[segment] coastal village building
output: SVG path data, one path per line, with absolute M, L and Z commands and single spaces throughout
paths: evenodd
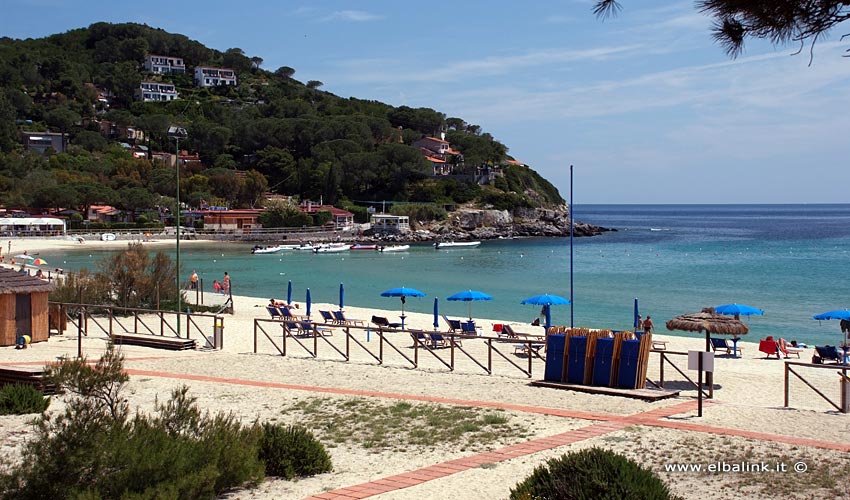
M 29 235 L 58 234 L 65 234 L 66 227 L 64 219 L 45 217 L 2 217 L 0 220 L 0 233 L 9 234 L 14 234 L 22 236 Z
M 174 100 L 179 98 L 175 85 L 169 83 L 151 82 L 141 82 L 139 90 L 137 92 L 137 98 L 142 101 L 146 102 L 155 101 L 167 101 Z
M 50 149 L 57 153 L 63 153 L 65 149 L 66 136 L 62 133 L 42 132 L 31 132 L 23 131 L 21 136 L 24 147 L 27 151 L 32 151 L 43 154 Z
M 311 201 L 303 201 L 298 207 L 299 211 L 308 215 L 314 216 L 321 211 L 329 211 L 332 215 L 333 229 L 345 229 L 349 227 L 353 224 L 353 218 L 354 214 L 348 211 L 337 208 L 330 205 L 313 204 Z
M 443 138 L 429 137 L 425 137 L 414 142 L 412 146 L 418 148 L 428 161 L 432 162 L 433 168 L 433 175 L 437 176 L 442 175 L 448 175 L 452 174 L 454 163 L 449 162 L 450 156 L 454 157 L 454 162 L 463 163 L 463 156 L 459 151 L 452 149 L 449 143 Z
M 121 215 L 121 211 L 114 207 L 107 205 L 92 205 L 88 207 L 86 219 L 91 222 L 116 222 L 120 221 Z
M 178 57 L 165 56 L 161 55 L 150 54 L 145 57 L 144 67 L 146 71 L 163 74 L 182 74 L 186 72 L 186 67 L 182 58 Z
M 18 336 L 29 335 L 32 343 L 47 341 L 49 336 L 48 295 L 55 287 L 52 283 L 11 269 L 0 268 L 0 346 L 11 346 L 16 344 Z
M 381 213 L 382 214 L 372 214 L 370 218 L 371 228 L 374 231 L 378 233 L 404 233 L 410 231 L 409 216 L 400 216 Z
M 198 87 L 213 87 L 222 85 L 233 86 L 237 86 L 236 74 L 232 69 L 211 67 L 203 66 L 195 67 L 195 82 Z

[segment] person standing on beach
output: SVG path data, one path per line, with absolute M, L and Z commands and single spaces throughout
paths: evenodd
M 644 323 L 641 315 L 638 315 L 637 320 L 636 330 L 642 330 L 644 326 Z
M 646 319 L 643 323 L 643 327 L 645 332 L 648 333 L 652 333 L 653 329 L 654 329 L 654 325 L 651 319 L 651 316 L 648 315 Z
M 228 272 L 224 272 L 224 276 L 222 286 L 222 292 L 226 294 L 230 292 L 230 290 L 231 280 L 229 275 Z
M 196 290 L 198 286 L 198 276 L 195 270 L 193 270 L 191 275 L 190 278 L 190 289 L 192 290 Z

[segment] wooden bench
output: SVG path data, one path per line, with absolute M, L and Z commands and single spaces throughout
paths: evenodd
M 131 345 L 171 350 L 188 350 L 196 348 L 196 339 L 189 339 L 151 335 L 123 333 L 125 334 L 113 334 L 112 338 L 116 345 Z
M 43 366 L 0 366 L 0 386 L 17 383 L 31 385 L 45 394 L 56 394 L 56 386 L 46 383 L 44 376 L 45 371 Z

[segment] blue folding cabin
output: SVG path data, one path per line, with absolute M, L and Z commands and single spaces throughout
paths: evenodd
M 621 346 L 617 385 L 621 388 L 635 388 L 637 384 L 637 378 L 640 366 L 639 360 L 640 356 L 640 340 L 623 340 Z
M 596 347 L 593 370 L 592 385 L 609 386 L 611 382 L 611 375 L 613 359 L 614 343 L 614 338 L 598 338 L 596 341 Z
M 548 336 L 548 342 L 546 354 L 546 362 L 544 376 L 544 380 L 549 381 L 561 381 L 563 365 L 563 359 L 565 339 L 565 334 L 557 334 Z
M 586 355 L 587 340 L 587 336 L 572 336 L 569 341 L 568 352 L 567 382 L 580 384 L 584 384 L 584 377 L 586 361 L 585 359 Z

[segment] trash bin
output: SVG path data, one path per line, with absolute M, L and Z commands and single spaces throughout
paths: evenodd
M 565 339 L 565 334 L 556 334 L 548 336 L 548 341 L 546 355 L 546 362 L 544 376 L 544 380 L 549 381 L 561 381 L 563 365 L 563 359 Z
M 223 318 L 216 317 L 214 321 L 213 344 L 212 346 L 206 346 L 218 349 L 223 349 Z

